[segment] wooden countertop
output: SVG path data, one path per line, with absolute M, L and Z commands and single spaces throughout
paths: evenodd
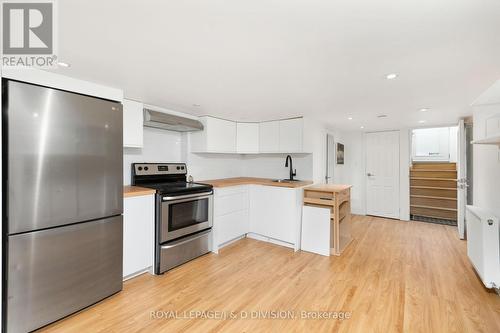
M 147 188 L 136 186 L 124 186 L 123 193 L 124 197 L 131 197 L 148 195 L 153 194 L 156 192 L 154 189 Z
M 337 193 L 343 191 L 352 187 L 352 185 L 334 184 L 316 184 L 318 185 L 314 185 L 306 187 L 305 189 L 309 191 L 326 192 L 332 192 Z
M 313 183 L 312 181 L 299 181 L 291 183 L 283 183 L 273 182 L 272 179 L 263 178 L 245 177 L 237 177 L 233 178 L 226 178 L 222 179 L 210 180 L 198 181 L 199 183 L 203 183 L 211 185 L 216 188 L 235 186 L 242 185 L 261 185 L 281 187 L 292 188 L 296 188 L 305 186 L 309 185 Z

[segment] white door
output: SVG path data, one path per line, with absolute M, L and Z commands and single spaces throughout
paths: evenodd
M 327 152 L 327 161 L 326 170 L 325 183 L 332 183 L 334 182 L 334 178 L 335 156 L 335 144 L 333 135 L 329 134 L 327 134 L 327 148 L 326 146 Z
M 367 214 L 391 218 L 399 218 L 399 176 L 400 172 L 399 167 L 400 160 L 399 153 L 399 131 L 391 131 L 389 132 L 366 133 L 366 160 L 367 194 Z
M 457 194 L 457 223 L 458 231 L 460 239 L 464 239 L 465 235 L 465 208 L 467 200 L 467 187 L 466 158 L 466 144 L 465 125 L 463 120 L 460 120 L 458 127 L 458 137 L 457 141 L 458 145 L 457 154 L 457 188 L 458 186 Z

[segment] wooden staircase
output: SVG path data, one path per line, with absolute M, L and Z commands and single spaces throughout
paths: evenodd
M 416 216 L 437 219 L 441 219 L 455 221 L 457 220 L 457 176 L 456 163 L 441 163 L 415 162 L 410 169 L 410 214 Z

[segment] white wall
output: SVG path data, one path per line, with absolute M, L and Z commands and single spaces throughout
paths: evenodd
M 474 145 L 473 158 L 473 204 L 487 210 L 494 212 L 496 216 L 500 216 L 500 197 L 499 193 L 500 185 L 500 150 L 497 146 L 491 145 Z M 473 118 L 473 127 L 474 139 L 480 139 L 485 137 L 486 133 L 486 126 L 485 122 L 487 118 L 496 114 L 500 114 L 500 104 L 490 105 L 475 107 Z
M 285 167 L 285 162 L 287 154 L 263 154 L 261 155 L 244 155 L 242 159 L 243 165 L 243 175 L 250 177 L 275 178 L 280 179 L 289 178 L 289 167 Z M 313 180 L 313 158 L 312 154 L 290 154 L 293 161 L 293 169 L 297 169 L 296 179 L 305 180 Z
M 181 153 L 183 162 L 187 163 L 188 170 L 188 174 L 193 176 L 195 181 L 243 176 L 243 156 L 236 154 L 223 154 L 201 153 L 190 153 L 190 135 L 187 133 L 182 133 L 182 148 Z
M 335 172 L 334 181 L 336 183 L 349 184 L 353 186 L 351 190 L 351 209 L 353 213 L 362 215 L 366 214 L 366 188 L 365 165 L 365 136 L 363 132 L 344 132 L 342 133 L 337 131 L 335 141 L 344 144 L 345 153 L 344 154 L 344 165 L 336 165 L 334 172 Z
M 168 131 L 154 128 L 144 127 L 144 146 L 142 149 L 138 148 L 124 148 L 123 167 L 124 185 L 129 185 L 131 181 L 131 163 L 144 162 L 183 162 L 181 155 L 182 142 L 181 141 L 181 133 L 172 131 Z

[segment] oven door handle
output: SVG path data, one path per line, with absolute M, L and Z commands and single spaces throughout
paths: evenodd
M 203 192 L 194 194 L 179 196 L 171 196 L 164 197 L 163 196 L 162 201 L 179 200 L 177 199 L 191 198 L 200 197 L 200 198 L 205 196 L 212 195 L 213 193 L 213 191 L 209 191 L 211 192 Z
M 202 237 L 211 232 L 211 229 L 204 231 L 194 236 L 184 239 L 177 241 L 175 241 L 168 245 L 163 245 L 162 244 L 161 249 L 169 249 L 180 245 L 185 244 L 189 242 Z

